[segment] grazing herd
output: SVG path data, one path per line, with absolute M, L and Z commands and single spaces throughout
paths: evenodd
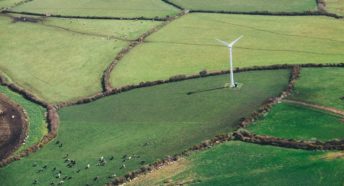
M 73 177 L 68 175 L 65 175 L 60 169 L 59 171 L 57 167 L 53 167 L 52 170 L 54 176 L 52 178 L 52 182 L 51 180 L 50 185 L 61 185 L 65 184 L 66 181 L 73 179 Z M 75 159 L 70 158 L 68 153 L 67 152 L 62 158 L 67 168 L 74 168 L 78 165 L 80 168 L 80 166 Z M 133 159 L 137 159 L 142 158 L 138 155 L 130 155 L 124 154 L 121 159 L 121 163 L 122 163 L 119 169 L 125 169 L 126 167 L 126 162 Z M 112 161 L 116 158 L 113 155 L 106 159 L 104 156 L 101 156 L 97 161 L 96 166 L 107 166 L 105 165 L 109 162 L 107 161 Z M 37 173 L 41 173 L 46 171 L 48 170 L 48 166 L 49 165 L 45 164 L 37 170 Z M 63 143 L 58 140 L 54 143 L 58 148 L 62 148 L 63 147 Z M 91 163 L 87 163 L 84 168 L 85 172 L 86 171 L 91 168 Z M 36 178 L 35 178 L 32 183 L 34 185 L 38 185 L 40 181 Z M 112 179 L 116 177 L 116 173 L 112 173 L 114 174 L 108 176 L 107 179 Z M 93 179 L 94 183 L 100 179 L 100 176 L 95 176 Z M 83 170 L 79 168 L 78 168 L 74 173 L 79 173 Z M 34 162 L 33 167 L 38 167 L 38 163 Z M 145 164 L 145 161 L 141 160 L 140 163 L 141 165 Z M 85 186 L 89 186 L 92 184 L 86 183 Z

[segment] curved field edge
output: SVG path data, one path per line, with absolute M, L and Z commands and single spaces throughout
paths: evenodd
M 220 131 L 224 132 L 224 126 L 229 127 L 224 120 L 223 123 L 214 116 L 214 112 L 221 113 L 218 105 L 229 104 L 212 97 L 215 96 L 226 97 L 228 92 L 224 89 L 202 92 L 202 87 L 211 88 L 217 84 L 221 87 L 227 80 L 227 76 L 217 76 L 197 79 L 135 90 L 114 96 L 110 96 L 88 104 L 63 108 L 60 112 L 61 120 L 61 125 L 57 139 L 50 143 L 41 150 L 31 156 L 15 162 L 4 168 L 0 172 L 1 177 L 6 176 L 8 182 L 19 181 L 22 183 L 30 183 L 34 180 L 22 177 L 14 179 L 9 178 L 12 171 L 17 171 L 32 172 L 41 183 L 50 183 L 50 181 L 58 181 L 50 170 L 54 167 L 62 171 L 64 175 L 74 177 L 69 182 L 74 184 L 79 183 L 91 182 L 94 177 L 99 176 L 99 179 L 94 183 L 104 183 L 108 182 L 108 177 L 115 173 L 120 176 L 131 170 L 137 169 L 133 167 L 140 167 L 140 162 L 148 163 L 153 162 L 158 158 L 162 158 L 166 155 L 175 153 L 212 136 Z M 258 107 L 261 103 L 261 101 L 273 95 L 277 95 L 287 84 L 288 74 L 286 70 L 266 71 L 241 73 L 237 75 L 247 84 L 239 91 L 252 92 L 244 89 L 251 87 L 260 89 L 269 85 L 263 83 L 267 81 L 273 84 L 279 88 L 271 93 L 260 101 L 255 99 Z M 213 134 L 209 133 L 214 129 L 207 129 L 207 135 L 200 135 L 202 139 L 196 139 L 194 138 L 201 128 L 208 125 L 202 122 L 197 124 L 193 122 L 198 117 L 209 117 L 215 119 L 219 125 L 221 129 L 215 129 Z M 173 109 L 176 113 L 164 111 L 169 114 L 157 114 L 163 111 L 157 107 L 157 113 L 153 112 L 152 108 L 140 109 L 139 108 L 154 103 L 147 98 L 147 96 L 161 101 L 169 108 Z M 71 159 L 76 160 L 77 164 L 75 167 L 69 168 L 61 160 L 67 153 Z M 189 90 L 200 90 L 200 93 L 191 96 L 197 104 L 187 104 L 189 98 L 186 94 Z M 189 107 L 189 112 L 195 114 L 194 109 L 199 110 L 207 109 L 212 110 L 213 114 L 200 112 L 196 115 L 190 115 L 186 112 L 184 107 Z M 202 104 L 196 100 L 200 99 L 209 94 L 214 95 L 207 98 L 216 100 L 207 102 L 207 105 Z M 99 156 L 104 156 L 108 163 L 106 166 L 96 166 Z M 184 101 L 179 111 L 171 106 L 171 101 L 180 103 L 181 97 Z M 272 74 L 276 78 L 280 77 L 283 82 L 272 82 L 271 77 L 270 79 L 261 74 Z M 248 81 L 248 76 L 256 76 L 260 74 L 261 83 L 253 81 Z M 159 129 L 160 133 L 155 131 L 160 127 L 167 127 L 172 132 L 166 133 Z M 186 137 L 188 144 L 183 144 L 179 142 L 173 142 L 177 138 L 182 139 Z M 191 136 L 184 133 L 190 129 L 195 130 L 195 126 L 198 131 Z M 34 172 L 42 168 L 46 163 L 48 169 L 38 174 Z M 155 142 L 159 138 L 155 135 L 163 135 L 161 143 Z M 134 96 L 145 94 L 146 101 L 141 99 L 137 100 L 140 96 Z M 115 125 L 115 129 L 110 129 L 116 120 L 121 122 Z M 126 168 L 123 168 L 122 156 L 127 155 L 124 162 Z M 91 164 L 91 168 L 87 170 L 84 169 L 88 162 Z M 165 142 L 172 143 L 167 146 L 175 148 L 170 149 L 164 146 Z M 209 109 L 215 102 L 217 105 L 217 109 Z M 98 124 L 102 123 L 106 125 L 106 131 Z M 184 126 L 184 132 L 180 132 L 181 127 L 178 122 Z M 118 98 L 130 96 L 130 99 L 123 100 Z M 144 118 L 147 123 L 136 123 Z M 171 97 L 166 100 L 163 91 Z M 129 117 L 120 112 L 125 112 L 134 116 Z M 81 139 L 80 135 L 84 136 L 88 134 L 87 138 Z M 185 88 L 176 89 L 176 86 L 181 86 Z M 136 132 L 138 127 L 142 129 L 140 132 Z M 36 161 L 37 167 L 31 167 Z M 114 104 L 111 100 L 115 100 L 119 103 Z M 88 178 L 80 181 L 79 177 Z M 135 121 L 127 121 L 128 117 Z M 75 114 L 83 115 L 77 118 Z M 151 93 L 150 89 L 157 89 Z M 115 139 L 122 139 L 120 143 Z M 82 171 L 78 173 L 75 173 L 78 169 Z M 92 124 L 93 121 L 97 121 L 97 124 Z M 176 119 L 174 114 L 180 116 Z M 184 119 L 188 118 L 193 120 L 189 121 Z M 100 105 L 97 110 L 95 105 Z M 178 96 L 178 100 L 172 97 Z M 80 143 L 86 143 L 89 145 L 83 145 Z M 148 137 L 152 139 L 143 140 Z M 114 159 L 110 160 L 113 154 Z M 169 136 L 174 140 L 169 140 Z M 81 121 L 72 121 L 76 119 Z M 86 126 L 81 129 L 80 126 Z M 110 119 L 111 122 L 105 121 Z M 176 138 L 173 134 L 178 135 Z M 159 96 L 163 93 L 163 97 Z M 85 134 L 84 130 L 88 130 Z M 152 127 L 152 122 L 155 123 Z M 73 129 L 73 126 L 78 128 Z M 128 106 L 133 107 L 129 109 Z M 134 112 L 127 112 L 130 110 Z M 154 150 L 156 148 L 161 150 Z M 93 116 L 97 117 L 92 119 Z
M 162 185 L 167 184 L 175 185 L 182 184 L 205 185 L 225 185 L 229 184 L 236 185 L 254 185 L 258 183 L 265 185 L 292 185 L 296 184 L 309 185 L 325 185 L 329 183 L 339 185 L 343 182 L 343 178 L 337 175 L 343 174 L 344 157 L 342 152 L 322 152 L 280 148 L 281 147 L 264 146 L 234 141 L 230 141 L 205 151 L 194 153 L 178 162 L 168 165 L 160 170 L 156 170 L 129 183 L 126 185 Z M 180 168 L 176 170 L 175 167 Z
M 130 39 L 135 38 L 157 25 L 158 23 L 151 21 L 141 21 L 99 20 L 95 21 L 74 19 L 34 18 L 21 18 L 18 16 L 14 19 L 5 16 L 0 16 L 1 29 L 5 29 L 3 39 L 0 45 L 1 53 L 0 67 L 2 70 L 2 74 L 6 74 L 9 80 L 11 80 L 28 91 L 33 93 L 39 97 L 53 103 L 67 100 L 76 99 L 80 97 L 90 95 L 101 91 L 101 80 L 103 72 L 120 50 L 128 45 L 128 42 L 116 39 L 112 39 L 112 36 L 124 37 L 122 39 Z M 17 53 L 14 57 L 11 52 L 15 48 Z M 130 34 L 121 34 L 122 31 Z M 46 42 L 47 39 L 52 42 Z
M 289 139 L 302 140 L 310 140 L 314 141 L 318 140 L 323 141 L 327 141 L 337 139 L 344 139 L 343 132 L 344 131 L 343 118 L 337 115 L 334 115 L 328 112 L 290 103 L 287 102 L 275 105 L 269 113 L 268 113 L 262 118 L 248 127 L 247 129 L 252 132 L 258 135 L 266 135 L 273 136 L 281 138 Z
M 193 74 L 203 70 L 214 71 L 221 69 L 228 69 L 228 52 L 227 48 L 217 43 L 214 37 L 228 41 L 232 40 L 244 34 L 244 38 L 238 43 L 234 49 L 234 62 L 236 67 L 264 66 L 274 64 L 329 63 L 342 63 L 344 58 L 341 49 L 344 40 L 341 33 L 344 32 L 344 27 L 340 26 L 340 20 L 331 19 L 326 17 L 283 17 L 236 15 L 210 14 L 196 14 L 188 14 L 168 25 L 146 39 L 143 45 L 138 46 L 124 57 L 112 72 L 110 79 L 113 87 L 120 87 L 129 84 L 137 83 L 159 79 L 165 79 L 180 74 Z M 317 29 L 319 25 L 324 25 L 321 30 Z M 198 24 L 190 27 L 193 22 Z M 298 46 L 299 41 L 304 44 Z M 151 55 L 143 55 L 149 53 Z
M 344 111 L 344 88 L 342 85 L 344 84 L 344 80 L 343 76 L 344 72 L 344 68 L 302 68 L 300 78 L 296 84 L 292 95 L 287 99 L 302 101 L 327 107 L 332 107 Z
M 23 150 L 31 146 L 40 141 L 45 134 L 47 134 L 48 128 L 47 130 L 47 125 L 45 117 L 45 112 L 46 112 L 45 108 L 42 107 L 26 99 L 22 96 L 19 94 L 12 91 L 6 87 L 4 86 L 0 86 L 0 92 L 19 105 L 24 108 L 25 112 L 27 113 L 28 121 L 28 129 L 27 136 L 25 139 L 25 144 L 21 145 L 19 149 L 17 150 L 15 154 L 19 153 Z

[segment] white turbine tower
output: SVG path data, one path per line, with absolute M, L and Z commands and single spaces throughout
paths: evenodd
M 240 36 L 240 37 L 233 41 L 234 42 L 228 43 L 227 42 L 217 39 L 215 39 L 229 48 L 229 54 L 230 70 L 230 86 L 231 88 L 235 87 L 235 84 L 233 70 L 232 53 L 233 48 L 234 44 L 235 44 L 244 36 Z

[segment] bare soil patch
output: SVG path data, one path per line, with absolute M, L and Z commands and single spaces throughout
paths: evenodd
M 18 105 L 12 102 L 6 97 L 0 93 L 0 151 L 0 160 L 4 159 L 17 149 L 23 142 L 26 135 L 27 129 L 27 120 L 24 112 L 22 108 Z

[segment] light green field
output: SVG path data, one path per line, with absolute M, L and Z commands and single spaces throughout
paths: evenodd
M 339 109 L 344 110 L 344 68 L 302 68 L 301 75 L 300 79 L 297 82 L 292 96 L 290 98 L 298 100 L 303 100 L 311 103 L 318 104 L 325 106 L 333 107 Z
M 238 43 L 234 49 L 234 66 L 243 67 L 278 64 L 319 63 L 336 63 L 344 61 L 344 24 L 339 20 L 326 17 L 290 17 L 231 15 L 209 14 L 189 14 L 173 22 L 148 38 L 144 44 L 137 47 L 128 54 L 123 59 L 114 70 L 111 77 L 112 85 L 116 87 L 128 84 L 137 83 L 144 81 L 152 81 L 158 79 L 165 79 L 177 74 L 190 74 L 197 73 L 203 69 L 212 70 L 219 70 L 228 69 L 228 49 L 217 42 L 215 38 L 230 41 L 244 34 L 244 38 Z
M 161 0 L 113 0 L 109 1 L 99 0 L 91 0 L 87 1 L 81 0 L 35 0 L 31 2 L 27 3 L 12 9 L 16 11 L 20 11 L 40 13 L 55 14 L 59 15 L 86 16 L 98 16 L 121 17 L 141 17 L 141 16 L 149 18 L 160 17 L 164 17 L 177 14 L 179 10 L 174 8 L 174 7 L 162 2 Z
M 90 95 L 101 90 L 101 77 L 103 72 L 121 49 L 127 46 L 128 42 L 116 39 L 108 39 L 113 37 L 121 39 L 133 39 L 160 23 L 149 21 L 128 21 L 94 20 L 46 19 L 41 23 L 18 22 L 13 23 L 11 19 L 4 16 L 0 16 L 0 71 L 17 84 L 25 89 L 50 102 L 58 102 L 77 98 L 81 96 L 85 96 Z
M 118 177 L 130 171 L 138 169 L 142 160 L 146 165 L 168 155 L 175 154 L 216 135 L 233 131 L 237 126 L 239 120 L 257 109 L 262 102 L 272 96 L 277 96 L 287 85 L 289 74 L 288 70 L 279 70 L 275 71 L 265 71 L 241 73 L 235 77 L 245 85 L 240 90 L 233 90 L 226 88 L 221 88 L 228 79 L 228 75 L 223 75 L 191 80 L 138 89 L 117 95 L 107 97 L 88 104 L 63 108 L 59 113 L 61 122 L 57 139 L 47 145 L 41 150 L 28 157 L 13 163 L 0 170 L 0 179 L 4 185 L 31 185 L 35 178 L 42 185 L 47 185 L 51 182 L 56 183 L 61 180 L 54 177 L 58 170 L 62 170 L 62 176 L 73 176 L 71 180 L 65 181 L 65 185 L 84 185 L 88 183 L 94 185 L 102 185 L 109 181 L 107 177 L 116 173 Z M 68 153 L 70 158 L 76 160 L 77 164 L 72 168 L 67 168 L 63 158 Z M 95 166 L 102 155 L 109 162 L 104 166 Z M 123 155 L 131 156 L 133 159 L 122 162 Z M 37 173 L 45 164 L 49 167 L 42 172 Z M 56 145 L 57 140 L 64 145 L 60 148 Z M 95 176 L 100 176 L 99 181 L 92 181 Z M 89 170 L 84 169 L 88 163 L 92 166 Z M 120 169 L 123 163 L 127 168 Z M 114 160 L 109 160 L 110 156 L 114 156 Z M 32 167 L 36 161 L 38 167 Z M 80 173 L 75 173 L 77 169 L 81 169 Z M 51 171 L 56 166 L 57 171 Z
M 248 129 L 252 132 L 261 135 L 266 135 L 289 139 L 306 140 L 317 140 L 326 141 L 336 139 L 344 139 L 344 122 L 342 117 L 331 115 L 328 113 L 317 110 L 315 110 L 302 106 L 283 103 L 281 104 L 275 105 L 268 115 L 260 120 L 249 126 Z
M 279 1 L 273 0 L 239 0 L 241 1 L 235 0 L 168 0 L 186 9 L 193 10 L 199 10 L 222 11 L 246 12 L 262 11 L 277 12 L 297 12 L 312 11 L 316 10 L 316 1 L 312 0 L 277 0 Z
M 127 185 L 163 185 L 168 183 L 171 185 L 177 185 L 184 183 L 183 185 L 245 185 L 249 186 L 254 185 L 269 185 L 273 186 L 278 185 L 282 186 L 297 185 L 342 185 L 344 179 L 342 175 L 344 172 L 344 160 L 342 152 L 319 152 L 289 149 L 267 146 L 263 146 L 240 142 L 228 142 L 199 153 L 195 153 L 186 159 L 153 172 L 130 183 Z
M 17 3 L 21 2 L 23 0 L 0 0 L 0 9 L 3 8 L 7 8 L 12 6 L 16 4 Z
M 44 113 L 45 113 L 45 109 L 42 107 L 31 102 L 24 98 L 20 95 L 10 90 L 6 87 L 2 86 L 0 86 L 0 92 L 8 97 L 13 101 L 18 104 L 24 109 L 27 114 L 29 120 L 28 135 L 29 136 L 26 140 L 24 145 L 20 145 L 22 146 L 16 151 L 19 152 L 27 148 L 38 142 L 47 132 L 47 126 Z
M 329 12 L 334 13 L 338 15 L 344 16 L 344 0 L 326 0 L 326 10 Z

